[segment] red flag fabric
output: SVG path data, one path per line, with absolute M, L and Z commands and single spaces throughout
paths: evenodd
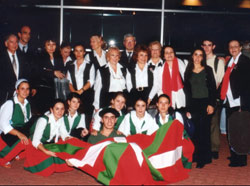
M 234 68 L 235 64 L 234 62 L 231 67 L 228 67 L 225 73 L 222 84 L 221 91 L 221 98 L 223 101 L 226 97 L 226 95 L 228 88 L 229 84 L 230 76 L 231 73 L 233 68 Z
M 156 132 L 149 136 L 148 135 L 140 134 L 132 135 L 125 138 L 123 137 L 110 138 L 93 145 L 73 139 L 67 143 L 75 143 L 76 146 L 85 148 L 79 150 L 75 153 L 71 154 L 64 152 L 58 152 L 57 156 L 64 160 L 68 159 L 71 164 L 78 168 L 95 177 L 97 180 L 106 185 L 149 184 L 167 184 L 176 182 L 188 178 L 188 172 L 190 171 L 192 162 L 192 156 L 194 149 L 194 147 L 185 130 L 183 124 L 176 120 L 167 123 L 160 127 Z

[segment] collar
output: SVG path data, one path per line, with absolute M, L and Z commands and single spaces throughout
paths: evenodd
M 148 68 L 148 64 L 146 63 L 142 71 L 144 71 Z M 135 68 L 136 70 L 140 70 L 141 72 L 141 70 L 136 62 L 136 67 Z
M 13 99 L 15 104 L 18 104 L 22 106 L 26 106 L 28 103 L 27 99 L 24 100 L 24 105 L 20 102 L 19 101 L 17 97 L 17 95 L 15 95 Z
M 228 67 L 231 67 L 234 62 L 236 66 L 237 62 L 238 63 L 239 58 L 242 53 L 240 52 L 237 56 L 235 60 L 234 60 L 232 56 L 228 64 Z
M 65 115 L 68 115 L 66 116 L 72 118 L 76 118 L 78 116 L 78 112 L 74 112 L 76 113 L 72 116 L 74 117 L 71 117 L 70 113 L 69 112 Z
M 93 52 L 94 56 L 99 57 L 99 56 L 94 49 Z M 101 56 L 102 58 L 104 54 L 105 57 L 105 53 L 106 53 L 103 49 L 102 52 L 102 56 Z
M 163 61 L 160 57 L 160 60 L 156 63 L 158 64 L 154 64 L 152 60 L 151 58 L 148 62 L 148 65 L 157 66 L 158 66 L 163 63 Z
M 22 51 L 22 49 L 25 45 L 26 49 L 24 50 L 27 50 L 28 46 L 28 44 L 24 45 L 20 42 L 18 42 L 19 47 Z
M 7 48 L 7 52 L 10 57 L 10 58 L 12 62 L 12 55 L 13 55 Z M 17 56 L 16 52 L 16 50 L 14 54 L 16 59 Z

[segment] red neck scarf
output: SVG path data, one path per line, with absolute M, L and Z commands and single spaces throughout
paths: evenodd
M 168 95 L 170 97 L 171 101 L 171 106 L 172 104 L 172 96 L 171 92 L 173 91 L 177 91 L 183 88 L 183 85 L 179 71 L 178 62 L 177 58 L 175 57 L 173 61 L 172 68 L 172 78 L 169 70 L 169 66 L 167 62 L 165 62 L 165 64 L 163 72 L 162 87 L 163 93 Z
M 226 97 L 226 95 L 228 88 L 229 84 L 230 76 L 231 73 L 233 68 L 234 68 L 235 64 L 234 62 L 231 66 L 232 67 L 228 67 L 225 73 L 222 84 L 221 91 L 221 98 L 223 101 Z

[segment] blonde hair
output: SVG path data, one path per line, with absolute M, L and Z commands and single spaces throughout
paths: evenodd
M 118 47 L 109 47 L 107 52 L 106 55 L 106 60 L 109 56 L 110 58 L 110 54 L 113 50 L 114 51 L 118 52 L 119 58 L 121 57 L 121 53 Z
M 158 45 L 160 49 L 160 52 L 162 50 L 162 46 L 160 42 L 158 41 L 154 41 L 150 43 L 149 46 L 150 51 L 151 50 L 153 45 Z

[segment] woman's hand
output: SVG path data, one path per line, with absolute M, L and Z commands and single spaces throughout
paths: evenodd
M 53 72 L 55 73 L 54 74 L 57 78 L 61 79 L 65 78 L 65 76 L 62 72 L 61 74 L 61 71 L 57 70 Z
M 57 157 L 55 152 L 49 151 L 47 151 L 49 150 L 45 151 L 45 154 L 49 156 L 56 157 Z
M 213 114 L 214 110 L 214 108 L 210 105 L 208 105 L 207 108 L 207 114 L 209 115 Z
M 189 119 L 193 118 L 192 117 L 190 112 L 186 112 L 186 117 Z
M 84 128 L 81 133 L 81 136 L 84 137 L 87 135 L 88 135 L 89 131 L 88 130 Z
M 19 138 L 22 144 L 27 145 L 29 144 L 29 140 L 28 139 L 25 135 L 20 132 L 17 132 L 16 136 Z

